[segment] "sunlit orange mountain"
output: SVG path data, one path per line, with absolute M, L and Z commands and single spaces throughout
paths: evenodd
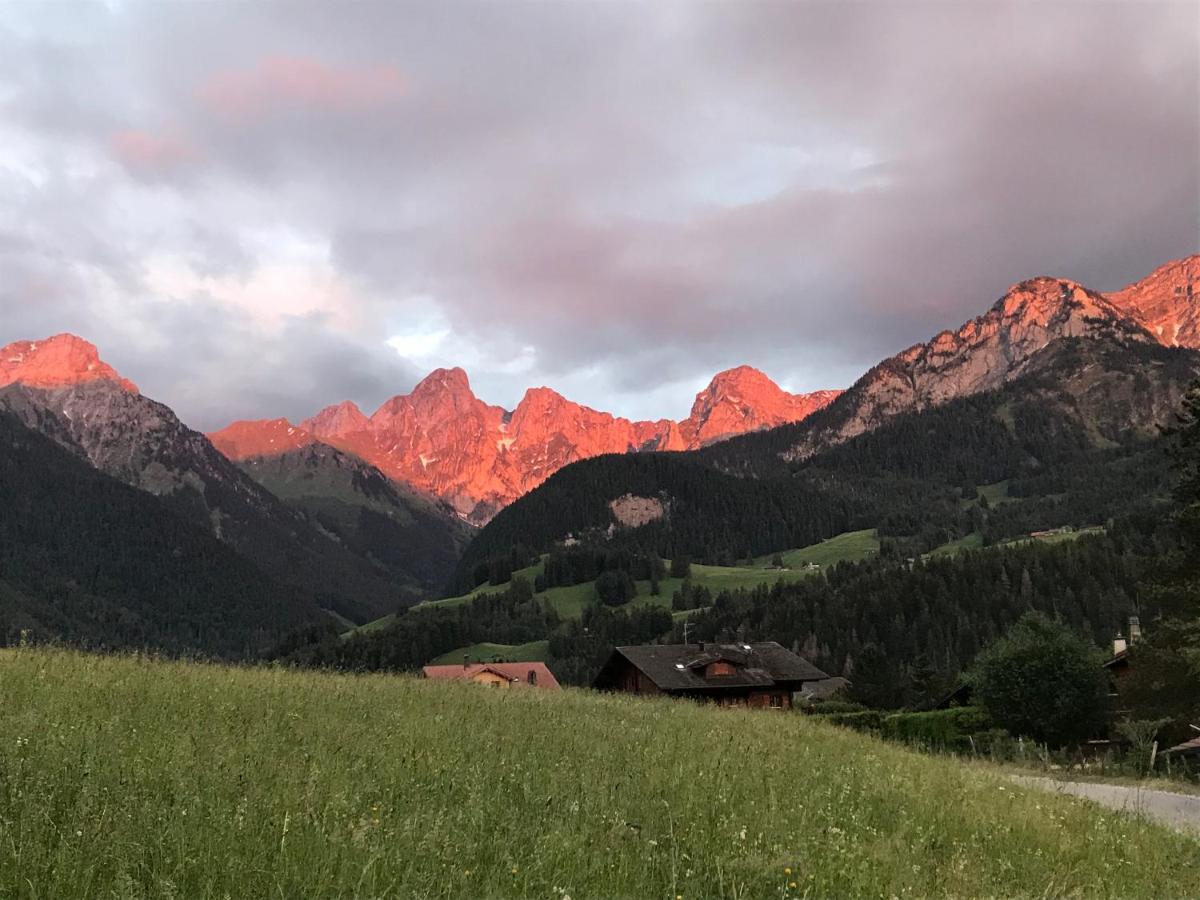
M 96 346 L 72 334 L 60 334 L 40 341 L 19 341 L 0 348 L 0 387 L 15 383 L 20 383 L 32 388 L 55 388 L 96 381 L 112 381 L 134 394 L 139 391 L 132 382 L 123 378 L 110 366 L 101 360 Z
M 758 370 L 745 366 L 719 373 L 696 398 L 690 415 L 682 421 L 631 421 L 575 403 L 546 387 L 530 388 L 512 412 L 487 404 L 475 396 L 463 369 L 437 369 L 407 394 L 389 399 L 369 418 L 350 401 L 329 407 L 297 425 L 281 419 L 235 423 L 208 436 L 220 450 L 236 461 L 279 454 L 315 442 L 330 444 L 366 460 L 392 478 L 441 497 L 467 518 L 481 522 L 570 462 L 605 453 L 650 450 L 688 450 L 738 434 L 800 420 L 838 397 L 838 390 L 795 395 L 786 392 Z

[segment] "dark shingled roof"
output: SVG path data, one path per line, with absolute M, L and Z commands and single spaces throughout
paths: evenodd
M 778 686 L 790 690 L 799 689 L 802 683 L 822 680 L 830 677 L 801 657 L 787 650 L 776 642 L 761 642 L 750 644 L 709 644 L 657 645 L 618 647 L 597 677 L 595 687 L 602 688 L 611 686 L 616 664 L 622 657 L 646 676 L 663 692 L 709 692 L 729 689 Z M 704 678 L 704 668 L 708 663 L 726 659 L 737 667 L 735 674 Z

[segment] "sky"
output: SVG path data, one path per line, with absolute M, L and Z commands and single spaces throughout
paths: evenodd
M 7 1 L 0 5 L 0 344 L 70 331 L 97 343 L 105 359 L 198 429 L 244 418 L 302 417 L 349 398 L 369 412 L 437 366 L 464 366 L 481 398 L 512 409 L 528 386 L 549 385 L 577 402 L 636 418 L 685 417 L 693 396 L 718 370 L 749 363 L 794 392 L 847 386 L 878 360 L 981 313 L 1012 284 L 1040 274 L 1070 277 L 1098 290 L 1115 290 L 1169 260 L 1200 250 L 1200 3 L 1032 2 L 506 2 L 80 3 Z

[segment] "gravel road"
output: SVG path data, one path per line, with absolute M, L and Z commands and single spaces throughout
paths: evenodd
M 1190 830 L 1200 835 L 1200 796 L 1122 785 L 1091 782 L 1072 782 L 1040 777 L 1022 776 L 1012 776 L 1013 780 L 1022 785 L 1086 798 L 1111 808 L 1145 816 L 1176 828 Z

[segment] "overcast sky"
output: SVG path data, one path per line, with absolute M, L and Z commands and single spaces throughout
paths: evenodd
M 329 403 L 352 398 L 369 411 L 435 366 L 463 365 L 480 397 L 512 408 L 527 386 L 546 384 L 583 403 L 634 417 L 681 417 L 714 371 L 748 362 L 794 391 L 846 386 L 877 360 L 981 312 L 1012 283 L 1039 274 L 1070 276 L 1100 290 L 1116 289 L 1169 259 L 1200 250 L 1200 4 L 1082 2 L 564 3 L 69 3 L 0 3 L 0 343 L 71 330 L 97 343 L 106 359 L 194 426 L 213 429 L 235 418 L 302 417 Z

